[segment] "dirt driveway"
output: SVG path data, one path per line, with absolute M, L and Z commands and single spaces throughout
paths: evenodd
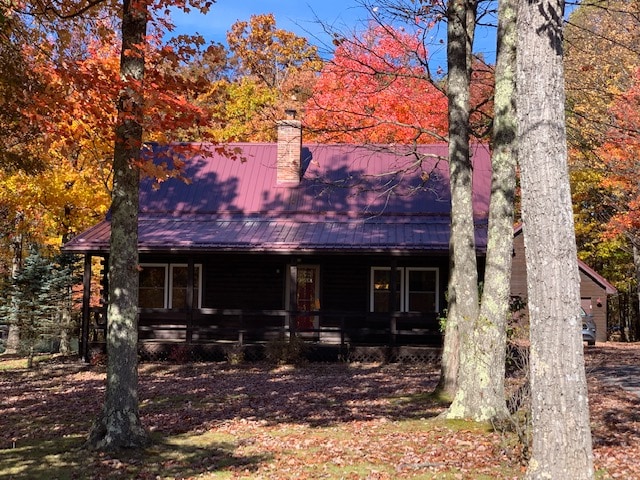
M 593 375 L 605 384 L 610 385 L 618 386 L 640 397 L 640 343 L 624 343 L 609 342 L 605 343 L 599 343 L 594 347 L 585 347 L 585 355 L 587 367 L 587 374 Z

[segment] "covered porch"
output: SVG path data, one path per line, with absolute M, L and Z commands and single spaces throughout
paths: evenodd
M 211 253 L 207 254 L 167 255 L 154 253 L 141 255 L 139 326 L 139 349 L 141 357 L 156 360 L 168 359 L 182 354 L 205 360 L 224 360 L 240 352 L 246 360 L 261 360 L 270 347 L 294 338 L 302 341 L 309 359 L 332 361 L 398 361 L 438 356 L 442 340 L 439 323 L 440 309 L 444 302 L 447 258 L 442 256 L 338 255 L 321 254 L 285 255 Z M 91 306 L 92 254 L 85 254 L 83 309 L 80 354 L 88 362 L 93 352 L 104 351 L 107 319 L 107 255 L 99 255 L 102 263 L 100 304 Z

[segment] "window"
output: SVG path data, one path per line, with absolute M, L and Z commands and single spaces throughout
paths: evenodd
M 187 283 L 188 279 L 187 273 L 188 269 L 188 265 L 171 265 L 171 270 L 170 283 L 171 281 L 169 302 L 170 308 L 186 308 Z M 201 273 L 200 265 L 194 265 L 194 281 L 193 304 L 194 308 L 200 308 L 200 295 Z
M 167 265 L 141 265 L 142 269 L 139 275 L 139 306 L 142 308 L 166 308 L 165 286 L 167 281 Z
M 407 283 L 406 296 L 406 311 L 429 312 L 438 312 L 437 284 L 437 270 L 433 269 L 406 268 Z
M 371 310 L 374 312 L 389 312 L 391 309 L 391 293 L 392 289 L 391 280 L 391 268 L 372 268 L 372 301 Z M 396 269 L 395 288 L 396 293 L 395 298 L 395 311 L 402 311 L 402 306 L 401 300 L 402 282 L 401 269 Z
M 139 308 L 186 308 L 187 280 L 188 266 L 183 264 L 142 264 L 139 279 Z M 198 264 L 194 266 L 194 292 L 193 305 L 196 309 L 201 307 L 202 266 Z
M 439 312 L 438 291 L 438 269 L 432 268 L 404 267 L 396 267 L 395 290 L 395 311 L 402 312 Z M 391 267 L 371 267 L 371 303 L 370 308 L 372 312 L 389 312 L 391 308 L 391 294 L 394 289 L 391 280 Z

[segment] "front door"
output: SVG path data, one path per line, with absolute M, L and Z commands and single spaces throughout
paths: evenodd
M 296 303 L 295 310 L 300 313 L 296 316 L 296 330 L 301 332 L 318 329 L 318 317 L 309 313 L 319 310 L 320 306 L 319 301 L 319 266 L 299 265 L 297 269 L 295 299 Z

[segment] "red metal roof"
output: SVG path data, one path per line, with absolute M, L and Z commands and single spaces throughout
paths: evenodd
M 190 183 L 171 178 L 155 188 L 150 180 L 142 181 L 140 196 L 139 243 L 141 251 L 171 251 L 190 250 L 213 251 L 362 251 L 414 251 L 448 252 L 450 201 L 446 144 L 423 146 L 416 152 L 406 148 L 389 148 L 342 145 L 304 145 L 303 152 L 304 173 L 299 185 L 292 186 L 276 184 L 276 144 L 234 144 L 229 147 L 239 148 L 245 161 L 232 160 L 217 153 L 212 147 L 205 152 L 179 155 L 185 163 L 184 174 Z M 474 211 L 478 227 L 476 238 L 480 250 L 486 246 L 486 220 L 488 209 L 491 177 L 489 152 L 485 146 L 475 146 L 473 150 L 474 180 Z M 67 243 L 65 250 L 81 252 L 108 252 L 110 222 L 106 220 Z M 172 147 L 154 146 L 152 156 L 164 159 Z

